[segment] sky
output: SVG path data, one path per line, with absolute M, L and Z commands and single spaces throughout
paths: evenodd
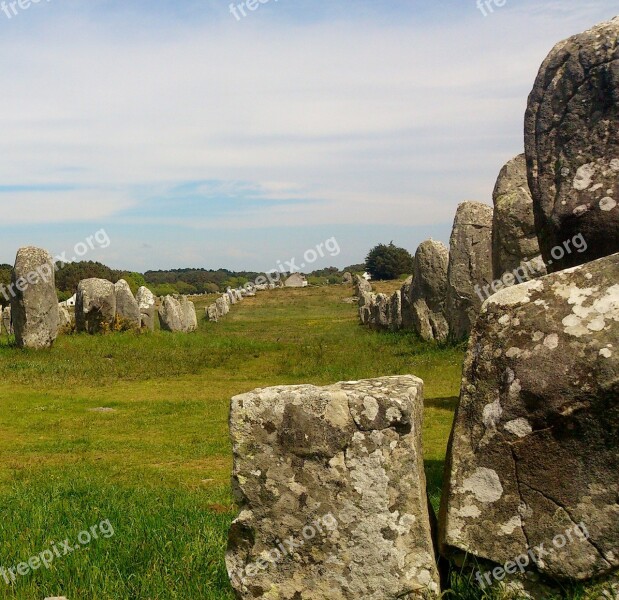
M 332 251 L 306 265 L 305 271 L 362 262 L 371 246 L 391 241 L 412 251 L 427 238 L 448 241 L 457 204 L 468 199 L 492 204 L 492 191 L 502 164 L 523 151 L 523 119 L 528 96 L 541 63 L 556 42 L 619 14 L 614 0 L 505 0 L 488 0 L 482 12 L 474 0 L 265 0 L 253 11 L 226 0 L 41 0 L 25 8 L 0 2 L 0 262 L 12 263 L 19 246 L 36 245 L 72 259 L 78 247 L 82 258 L 133 271 L 190 267 L 268 270 L 295 259 L 331 240 Z M 109 242 L 100 246 L 91 237 L 103 229 Z M 89 237 L 94 248 L 82 251 Z

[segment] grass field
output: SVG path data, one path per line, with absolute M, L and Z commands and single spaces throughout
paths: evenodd
M 344 301 L 351 288 L 337 287 L 269 291 L 239 303 L 221 323 L 206 323 L 199 303 L 200 329 L 196 334 L 117 334 L 99 337 L 80 335 L 60 337 L 51 352 L 16 351 L 5 339 L 0 349 L 0 519 L 1 565 L 7 569 L 55 547 L 65 549 L 46 567 L 13 578 L 0 574 L 0 599 L 41 600 L 47 596 L 65 595 L 71 600 L 231 600 L 224 564 L 227 529 L 236 512 L 230 497 L 231 456 L 226 425 L 230 396 L 269 384 L 324 383 L 412 372 L 426 381 L 425 448 L 429 487 L 433 503 L 438 504 L 443 461 L 458 392 L 463 349 L 425 345 L 410 335 L 367 332 L 357 324 L 356 307 Z M 78 534 L 108 520 L 114 532 L 84 544 Z

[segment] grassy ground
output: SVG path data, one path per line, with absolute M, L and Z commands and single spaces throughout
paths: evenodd
M 219 324 L 201 321 L 197 334 L 116 334 L 103 337 L 69 336 L 59 338 L 51 352 L 17 351 L 5 341 L 0 347 L 0 563 L 6 570 L 46 551 L 59 550 L 49 566 L 14 578 L 0 570 L 0 599 L 41 600 L 47 596 L 65 595 L 71 600 L 232 600 L 223 561 L 228 527 L 235 514 L 229 487 L 231 460 L 227 428 L 228 405 L 231 395 L 272 384 L 325 383 L 393 374 L 413 373 L 426 381 L 425 450 L 430 493 L 435 506 L 438 502 L 443 461 L 459 386 L 463 349 L 424 346 L 409 335 L 371 333 L 358 326 L 355 306 L 343 300 L 351 294 L 350 288 L 336 287 L 272 291 L 242 302 Z M 100 535 L 86 544 L 82 532 L 92 528 Z M 466 585 L 455 597 L 474 598 Z

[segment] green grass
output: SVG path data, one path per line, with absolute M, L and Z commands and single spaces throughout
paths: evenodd
M 196 334 L 118 334 L 95 337 L 79 335 L 61 337 L 50 352 L 17 351 L 5 340 L 0 346 L 0 566 L 12 567 L 66 539 L 75 540 L 80 532 L 108 518 L 114 528 L 114 537 L 97 539 L 73 553 L 56 559 L 49 570 L 39 569 L 8 586 L 0 576 L 0 599 L 41 600 L 47 596 L 65 595 L 71 600 L 232 600 L 223 561 L 228 527 L 235 514 L 229 483 L 231 460 L 227 423 L 229 400 L 235 394 L 270 385 L 308 383 L 321 385 L 346 380 L 410 373 L 423 378 L 426 384 L 424 439 L 429 489 L 433 505 L 438 505 L 445 452 L 458 394 L 463 349 L 426 345 L 407 334 L 372 333 L 358 326 L 355 306 L 343 301 L 351 294 L 350 287 L 337 286 L 296 290 L 275 290 L 241 302 L 217 325 L 203 320 L 203 306 L 198 303 L 200 328 Z M 461 577 L 455 580 L 465 598 L 478 598 Z

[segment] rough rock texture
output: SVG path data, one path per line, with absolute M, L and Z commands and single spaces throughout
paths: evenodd
M 421 438 L 423 411 L 423 381 L 409 375 L 317 387 L 307 385 L 261 389 L 232 398 L 230 425 L 234 457 L 233 488 L 242 512 L 231 527 L 226 562 L 233 586 L 241 599 L 304 600 L 389 600 L 439 597 L 439 588 L 426 495 Z M 298 545 L 284 556 L 278 543 L 285 549 L 291 540 Z M 255 562 L 270 556 L 273 563 Z
M 449 250 L 439 241 L 427 240 L 418 247 L 414 260 L 414 272 L 408 305 L 409 317 L 405 317 L 405 321 L 410 319 L 412 327 L 422 339 L 429 341 L 444 341 L 448 338 L 449 328 L 446 316 L 447 284 L 447 275 L 449 259 Z
M 197 316 L 194 303 L 188 300 L 187 296 L 183 296 L 180 298 L 180 302 L 183 318 L 183 331 L 187 332 L 187 333 L 195 331 L 198 329 L 198 325 Z
M 406 330 L 413 330 L 412 311 L 412 306 L 411 297 L 413 276 L 411 276 L 405 281 L 400 290 L 401 300 L 402 324 L 402 328 Z
M 371 308 L 375 301 L 375 294 L 368 292 L 362 292 L 358 299 L 358 303 L 359 311 L 360 322 L 364 325 L 370 325 L 372 313 L 371 312 Z
M 212 304 L 205 308 L 205 315 L 207 319 L 208 320 L 214 322 L 218 322 L 219 318 L 219 312 L 216 304 Z
M 225 295 L 217 299 L 215 303 L 217 308 L 218 314 L 220 318 L 224 316 L 229 313 L 230 309 L 230 302 L 226 293 Z
M 2 324 L 4 328 L 4 332 L 8 335 L 13 335 L 14 331 L 13 330 L 11 318 L 11 309 L 9 305 L 3 309 L 2 314 Z
M 179 332 L 183 331 L 184 323 L 184 316 L 182 307 L 178 299 L 168 295 L 163 298 L 158 310 L 161 329 L 166 331 L 175 332 Z
M 440 540 L 444 554 L 466 553 L 501 564 L 542 544 L 555 551 L 543 557 L 537 567 L 541 573 L 556 579 L 585 581 L 595 576 L 605 576 L 619 568 L 619 283 L 619 253 L 588 264 L 505 289 L 487 300 L 472 335 L 465 363 L 461 397 L 450 442 L 440 522 Z M 576 539 L 561 548 L 552 545 L 554 538 L 583 521 L 591 540 Z
M 226 292 L 227 295 L 231 304 L 233 305 L 237 303 L 237 297 L 234 291 L 235 290 L 228 289 Z
M 351 273 L 347 272 L 346 271 L 343 275 L 342 279 L 342 283 L 346 285 L 349 285 L 353 283 L 353 278 Z
M 447 318 L 449 326 L 449 334 L 452 339 L 458 341 L 468 336 L 479 313 L 484 298 L 483 293 L 476 291 L 492 283 L 492 233 L 493 209 L 485 204 L 474 202 L 465 202 L 459 205 L 454 222 L 450 243 L 448 274 L 447 307 Z
M 525 122 L 525 142 L 529 183 L 533 195 L 537 230 L 541 249 L 550 273 L 619 251 L 619 109 L 619 17 L 590 29 L 557 44 L 542 65 L 529 98 Z M 573 252 L 556 261 L 550 250 L 581 233 L 589 245 L 585 253 Z
M 547 274 L 541 255 L 535 225 L 532 197 L 528 186 L 525 154 L 521 154 L 508 162 L 501 170 L 493 193 L 494 211 L 492 240 L 493 248 L 492 260 L 493 264 L 493 277 L 501 280 L 506 273 L 513 274 L 517 269 L 521 283 Z M 514 285 L 515 280 L 509 279 L 509 285 Z
M 370 283 L 361 276 L 356 273 L 353 278 L 354 295 L 360 297 L 363 292 L 372 292 L 372 287 Z
M 67 307 L 64 303 L 59 303 L 58 308 L 59 313 L 59 317 L 58 332 L 66 333 L 73 328 L 74 320 L 70 312 Z
M 116 315 L 125 328 L 138 329 L 141 327 L 141 313 L 139 305 L 130 288 L 128 283 L 124 279 L 120 279 L 114 286 L 116 295 Z
M 12 277 L 12 289 L 16 295 L 11 295 L 11 309 L 12 321 L 16 342 L 19 347 L 38 349 L 51 347 L 57 335 L 59 318 L 58 311 L 58 302 L 55 286 L 55 272 L 53 260 L 49 253 L 42 249 L 34 247 L 25 247 L 18 250 Z
M 191 332 L 197 330 L 197 317 L 194 304 L 184 296 L 177 298 L 168 295 L 163 300 L 159 308 L 159 316 L 161 327 L 164 331 L 179 332 Z
M 77 331 L 93 334 L 109 331 L 115 322 L 116 310 L 116 296 L 114 284 L 104 279 L 90 278 L 79 282 L 76 297 L 75 315 Z
M 140 326 L 145 329 L 149 329 L 151 332 L 155 330 L 156 299 L 153 293 L 146 286 L 141 286 L 137 291 L 136 298 L 140 312 Z

